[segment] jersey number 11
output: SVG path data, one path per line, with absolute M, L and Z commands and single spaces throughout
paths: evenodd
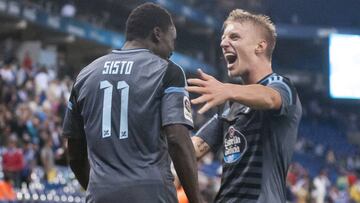
M 110 137 L 111 135 L 111 122 L 112 100 L 113 86 L 108 80 L 104 80 L 100 82 L 100 89 L 104 89 L 103 105 L 102 120 L 102 138 Z M 117 89 L 121 91 L 121 98 L 120 121 L 120 132 L 119 137 L 120 139 L 124 139 L 128 138 L 128 105 L 129 89 L 129 85 L 124 81 L 119 81 L 117 84 Z

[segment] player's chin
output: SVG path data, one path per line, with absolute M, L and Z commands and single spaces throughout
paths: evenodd
M 227 69 L 229 78 L 230 77 L 234 77 L 235 75 L 235 69 L 234 64 L 227 64 Z

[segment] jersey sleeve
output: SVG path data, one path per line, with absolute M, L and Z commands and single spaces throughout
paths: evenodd
M 287 115 L 290 107 L 296 104 L 297 100 L 297 94 L 296 90 L 294 86 L 289 79 L 286 78 L 278 75 L 275 75 L 270 78 L 267 86 L 279 92 L 280 93 L 282 102 L 281 107 L 278 111 L 274 112 L 276 116 L 277 115 Z
M 214 152 L 217 152 L 219 150 L 223 143 L 222 128 L 223 130 L 222 121 L 218 118 L 218 114 L 215 114 L 210 120 L 201 127 L 195 135 L 203 139 L 211 148 Z
M 167 69 L 163 78 L 163 87 L 161 106 L 162 126 L 173 124 L 182 124 L 192 129 L 193 127 L 193 122 L 191 110 L 191 105 L 189 99 L 189 95 L 185 88 L 186 86 L 186 80 L 185 75 L 181 67 L 178 66 L 170 61 L 168 65 Z
M 71 93 L 67 106 L 63 123 L 63 136 L 71 138 L 80 138 L 80 136 L 85 136 L 83 125 L 83 121 L 81 116 L 76 98 L 76 94 L 75 89 L 73 86 Z

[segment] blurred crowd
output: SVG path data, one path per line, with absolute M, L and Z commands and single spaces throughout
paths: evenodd
M 291 202 L 305 203 L 309 202 L 322 203 L 355 203 L 360 202 L 360 182 L 354 172 L 344 170 L 341 174 L 339 174 L 334 182 L 331 182 L 326 169 L 321 170 L 315 177 L 310 177 L 306 168 L 302 165 L 298 163 L 293 163 L 290 168 L 288 175 L 287 181 L 288 185 L 288 201 Z
M 322 143 L 317 143 L 300 136 L 295 146 L 295 162 L 292 163 L 289 170 L 287 179 L 288 189 L 288 198 L 289 202 L 297 202 L 304 203 L 308 202 L 323 203 L 356 203 L 360 202 L 360 182 L 359 178 L 360 170 L 360 156 L 358 153 L 345 155 L 347 156 L 337 154 L 329 147 L 325 147 Z M 315 163 L 305 159 L 298 159 L 303 156 L 309 156 Z M 312 167 L 314 164 L 319 166 L 314 170 Z
M 41 166 L 45 174 L 43 178 L 44 182 L 50 182 L 54 181 L 57 174 L 56 165 L 67 166 L 66 153 L 66 142 L 61 136 L 62 118 L 66 108 L 66 103 L 72 83 L 70 79 L 67 78 L 60 80 L 55 77 L 57 73 L 50 73 L 46 67 L 42 67 L 33 62 L 29 55 L 26 55 L 22 58 L 18 59 L 13 47 L 2 49 L 0 64 L 0 150 L 1 168 L 0 177 L 5 185 L 10 182 L 14 188 L 28 187 L 32 179 L 32 174 L 37 167 Z M 6 195 L 12 193 L 8 186 Z

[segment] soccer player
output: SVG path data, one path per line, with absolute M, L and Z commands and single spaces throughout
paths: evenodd
M 176 37 L 176 31 L 170 14 L 160 6 L 150 3 L 146 3 L 134 9 L 126 21 L 126 41 L 121 50 L 115 50 L 108 54 L 95 60 L 83 69 L 77 77 L 72 90 L 64 122 L 64 133 L 68 138 L 68 143 L 70 166 L 82 186 L 87 190 L 86 197 L 86 202 L 110 203 L 114 202 L 135 203 L 173 203 L 177 202 L 176 192 L 170 167 L 170 156 L 173 162 L 178 175 L 190 202 L 197 203 L 200 197 L 197 179 L 197 170 L 195 152 L 189 134 L 189 130 L 193 125 L 190 103 L 188 99 L 188 93 L 185 89 L 186 81 L 182 68 L 170 61 L 169 57 L 174 49 L 174 41 Z
M 211 76 L 204 73 L 200 70 L 200 79 L 189 79 L 188 83 L 194 85 L 188 87 L 188 91 L 201 94 L 198 98 L 191 100 L 193 104 L 205 103 L 198 112 L 202 113 L 214 106 L 225 103 L 223 111 L 217 114 L 202 127 L 192 139 L 198 158 L 200 158 L 211 149 L 217 151 L 221 146 L 223 150 L 223 169 L 221 187 L 215 199 L 217 203 L 286 203 L 286 175 L 292 155 L 302 111 L 300 102 L 295 89 L 290 80 L 272 71 L 271 60 L 276 38 L 276 33 L 274 25 L 267 16 L 255 15 L 239 9 L 232 11 L 224 23 L 221 44 L 222 51 L 227 63 L 227 69 L 230 77 L 241 76 L 245 85 L 222 83 Z

